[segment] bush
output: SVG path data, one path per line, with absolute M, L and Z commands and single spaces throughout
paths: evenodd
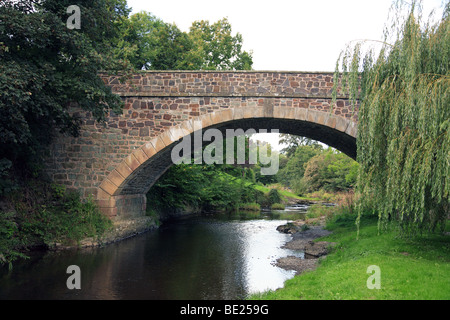
M 273 210 L 283 210 L 285 209 L 285 205 L 280 203 L 276 203 L 272 205 L 271 208 Z
M 29 185 L 16 192 L 8 199 L 12 210 L 0 211 L 0 264 L 11 263 L 18 258 L 25 257 L 21 250 L 37 246 L 51 246 L 56 243 L 75 244 L 84 238 L 99 237 L 112 226 L 112 221 L 101 213 L 91 198 L 85 200 L 81 199 L 78 193 L 66 191 L 64 187 L 34 181 L 30 181 Z
M 20 240 L 17 236 L 18 232 L 18 226 L 14 220 L 14 214 L 10 212 L 4 212 L 0 211 L 0 265 L 5 264 L 9 264 L 9 268 L 11 269 L 13 261 L 19 258 L 23 258 L 26 256 L 17 250 L 20 245 Z
M 271 205 L 276 203 L 280 203 L 282 200 L 281 196 L 278 190 L 276 189 L 271 189 L 268 194 L 267 196 L 269 205 Z
M 260 205 L 257 203 L 242 203 L 244 204 L 240 204 L 239 207 L 240 210 L 249 211 L 260 211 Z

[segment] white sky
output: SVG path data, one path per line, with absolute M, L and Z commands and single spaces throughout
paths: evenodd
M 233 33 L 239 32 L 243 37 L 244 50 L 253 52 L 253 70 L 309 71 L 334 71 L 336 62 L 340 53 L 349 41 L 361 39 L 382 40 L 384 24 L 387 20 L 392 0 L 279 0 L 275 1 L 263 0 L 229 0 L 225 1 L 209 0 L 161 0 L 157 1 L 139 0 L 127 0 L 128 6 L 132 8 L 134 13 L 141 11 L 146 11 L 150 12 L 167 23 L 174 23 L 183 31 L 188 31 L 193 22 L 197 20 L 208 20 L 212 23 L 227 16 L 231 24 Z M 426 17 L 432 8 L 440 8 L 443 0 L 423 0 L 424 12 Z

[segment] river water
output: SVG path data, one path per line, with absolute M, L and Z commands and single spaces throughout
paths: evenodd
M 257 214 L 219 214 L 208 216 L 193 216 L 181 218 L 164 224 L 160 228 L 102 248 L 94 248 L 57 252 L 32 253 L 30 260 L 16 262 L 11 272 L 4 268 L 0 270 L 0 299 L 141 299 L 194 300 L 213 299 L 222 300 L 241 299 L 253 293 L 270 289 L 274 290 L 283 286 L 284 281 L 294 276 L 294 272 L 281 269 L 273 264 L 278 258 L 293 255 L 302 257 L 303 253 L 282 248 L 283 244 L 290 240 L 291 236 L 277 231 L 276 227 L 289 221 L 302 217 L 306 211 L 306 207 L 292 207 L 282 211 L 263 211 Z M 67 268 L 73 264 L 80 268 L 81 289 L 68 289 L 66 282 L 71 275 L 67 272 Z

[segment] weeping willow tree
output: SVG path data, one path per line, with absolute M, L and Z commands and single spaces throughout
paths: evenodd
M 357 190 L 360 196 L 358 226 L 362 211 L 370 205 L 379 215 L 379 230 L 387 226 L 389 221 L 397 221 L 403 234 L 431 231 L 443 230 L 449 213 L 450 167 L 450 107 L 449 84 L 450 41 L 449 2 L 445 1 L 443 17 L 437 23 L 423 22 L 421 2 L 405 3 L 397 1 L 393 5 L 398 15 L 388 20 L 391 24 L 384 33 L 385 38 L 378 49 L 367 50 L 367 40 L 351 44 L 343 52 L 337 63 L 336 74 L 341 76 L 341 88 L 353 102 L 359 101 L 357 147 L 357 157 L 360 167 Z

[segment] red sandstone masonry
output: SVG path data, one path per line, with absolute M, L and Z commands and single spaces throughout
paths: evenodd
M 182 71 L 156 72 L 146 71 L 133 76 L 131 80 L 132 85 L 120 83 L 119 77 L 103 75 L 103 79 L 113 90 L 123 96 L 132 95 L 138 93 L 142 96 L 150 95 L 177 96 L 207 95 L 212 96 L 271 96 L 294 95 L 305 97 L 330 97 L 333 85 L 333 73 L 299 72 L 277 72 L 255 71 L 239 71 L 235 72 L 223 71 Z

